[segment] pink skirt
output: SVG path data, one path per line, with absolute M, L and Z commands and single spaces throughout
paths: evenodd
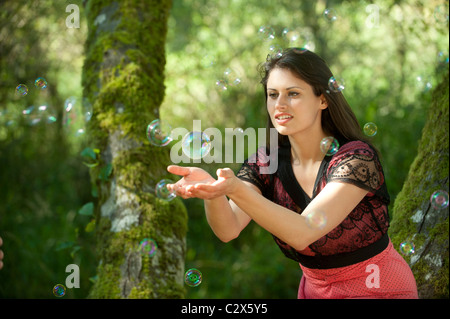
M 328 269 L 313 269 L 304 267 L 300 264 L 303 274 L 300 283 L 298 294 L 298 299 L 345 299 L 349 298 L 362 299 L 418 299 L 418 295 L 416 283 L 412 272 L 409 266 L 399 253 L 395 249 L 390 241 L 388 247 L 383 251 L 377 255 L 365 261 L 352 265 L 338 268 Z

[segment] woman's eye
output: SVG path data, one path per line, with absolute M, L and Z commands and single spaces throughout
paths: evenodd
M 269 93 L 268 96 L 273 99 L 276 98 L 277 98 L 278 94 L 274 93 Z
M 294 96 L 294 97 L 299 95 L 299 93 L 297 92 L 289 92 L 289 96 Z

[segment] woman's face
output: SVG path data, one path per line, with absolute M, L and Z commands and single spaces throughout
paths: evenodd
M 312 86 L 301 79 L 288 69 L 280 68 L 275 68 L 270 72 L 267 83 L 267 107 L 269 115 L 274 126 L 280 134 L 293 136 L 297 134 L 310 134 L 321 131 L 321 111 L 327 107 L 327 103 L 325 99 L 322 95 L 318 97 L 314 94 Z

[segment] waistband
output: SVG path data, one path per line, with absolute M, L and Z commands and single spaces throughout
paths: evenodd
M 368 259 L 380 253 L 385 249 L 386 249 L 389 243 L 389 237 L 386 232 L 379 240 L 367 246 L 352 252 L 323 256 L 309 256 L 300 254 L 296 254 L 297 259 L 300 264 L 305 267 L 313 269 L 327 269 L 343 267 L 358 263 Z

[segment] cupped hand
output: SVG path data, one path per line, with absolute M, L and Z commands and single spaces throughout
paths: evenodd
M 191 195 L 188 190 L 192 189 L 195 185 L 200 184 L 213 183 L 215 180 L 209 173 L 204 170 L 200 168 L 194 167 L 185 167 L 174 165 L 170 165 L 167 169 L 170 173 L 181 176 L 183 177 L 180 180 L 174 184 L 168 184 L 167 186 L 168 190 L 174 192 L 177 196 L 181 196 L 183 198 L 187 198 L 196 197 Z
M 167 186 L 169 190 L 174 191 L 179 196 L 186 198 L 190 198 L 194 197 L 208 200 L 222 196 L 231 194 L 235 191 L 239 179 L 236 177 L 231 169 L 227 168 L 217 170 L 218 179 L 216 180 L 208 173 L 202 169 L 194 167 L 182 167 L 174 165 L 168 166 L 168 171 L 174 174 L 182 176 L 184 177 L 176 183 Z

